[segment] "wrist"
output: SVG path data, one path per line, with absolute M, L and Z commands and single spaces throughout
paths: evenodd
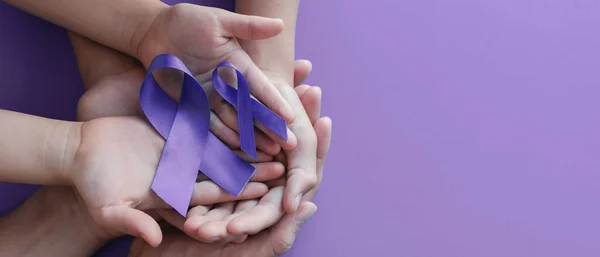
M 295 35 L 297 15 L 299 0 L 288 0 L 284 1 L 276 0 L 252 1 L 238 0 L 235 7 L 237 13 L 272 18 L 281 18 L 284 22 L 284 29 L 279 35 L 265 40 L 238 40 L 243 50 L 246 51 L 256 65 L 270 78 L 274 77 L 286 81 L 291 87 L 293 82 Z M 264 7 L 269 5 L 269 9 Z
M 160 1 L 156 1 L 156 4 L 148 11 L 148 15 L 141 20 L 139 22 L 131 39 L 131 45 L 132 55 L 145 65 L 149 65 L 149 64 L 154 56 L 160 53 L 163 46 L 158 42 L 152 39 L 149 35 L 150 29 L 154 26 L 158 26 L 157 20 L 162 13 L 168 11 L 172 7 Z
M 270 76 L 273 75 L 280 76 L 287 81 L 293 79 L 294 62 L 295 58 L 294 51 L 294 45 L 295 43 L 293 39 L 289 39 L 285 40 L 282 38 L 277 39 L 277 35 L 275 39 L 259 40 L 239 40 L 240 45 L 245 52 L 250 56 L 252 60 L 265 74 Z
M 82 122 L 76 122 L 56 121 L 55 125 L 47 136 L 43 154 L 44 167 L 47 172 L 55 177 L 56 184 L 63 185 L 72 185 L 72 173 L 75 157 L 80 144 L 81 130 Z

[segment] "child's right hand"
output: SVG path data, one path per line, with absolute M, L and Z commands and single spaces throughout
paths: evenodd
M 82 124 L 71 139 L 80 141 L 72 163 L 64 163 L 64 168 L 94 219 L 101 227 L 144 238 L 151 245 L 157 246 L 162 241 L 162 234 L 157 222 L 142 210 L 170 207 L 155 195 L 150 188 L 165 141 L 143 117 L 109 117 L 91 120 Z M 238 198 L 231 196 L 209 180 L 196 183 L 190 205 L 208 205 L 236 200 L 257 198 L 263 196 L 268 190 L 267 186 L 261 182 L 271 180 L 282 176 L 285 168 L 281 163 L 269 162 L 267 163 L 253 164 L 256 168 L 256 173 Z
M 137 47 L 137 57 L 147 68 L 155 56 L 165 53 L 170 53 L 180 58 L 191 72 L 200 77 L 209 78 L 213 69 L 222 61 L 229 61 L 241 71 L 249 82 L 251 94 L 289 123 L 293 122 L 294 116 L 291 106 L 242 48 L 236 38 L 251 40 L 260 40 L 274 37 L 283 30 L 283 22 L 279 19 L 275 19 L 239 14 L 220 9 L 188 4 L 179 4 L 164 9 L 154 18 L 153 22 L 140 29 L 139 42 L 133 42 Z M 288 142 L 281 142 L 283 148 L 292 149 L 295 145 L 295 136 L 288 130 Z M 171 96 L 176 95 L 181 83 L 174 83 L 176 89 L 165 88 L 165 83 L 160 84 Z M 210 80 L 199 79 L 203 85 Z

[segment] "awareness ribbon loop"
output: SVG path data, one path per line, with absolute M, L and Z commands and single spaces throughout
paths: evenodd
M 229 62 L 224 62 L 219 64 L 212 74 L 212 79 L 213 85 L 218 94 L 226 101 L 237 109 L 238 119 L 238 125 L 240 137 L 241 149 L 256 160 L 257 156 L 254 133 L 254 127 L 253 120 L 255 119 L 285 141 L 287 141 L 287 129 L 285 120 L 256 100 L 251 98 L 248 83 L 242 73 Z M 219 75 L 217 70 L 221 67 L 229 67 L 234 69 L 236 73 L 238 88 L 237 90 L 225 82 Z
M 213 134 L 209 131 L 210 119 L 210 109 L 208 97 L 198 81 L 194 77 L 181 60 L 171 54 L 163 54 L 155 57 L 147 71 L 140 90 L 140 104 L 146 117 L 152 125 L 166 141 L 151 187 L 158 196 L 182 215 L 186 216 L 199 170 L 230 194 L 238 196 L 254 173 L 254 167 L 240 158 Z M 178 103 L 169 97 L 153 76 L 152 72 L 165 68 L 178 70 L 184 73 L 184 77 L 181 97 Z M 244 103 L 236 105 L 239 114 L 244 114 L 246 121 L 250 116 L 252 126 L 252 116 L 270 128 L 278 128 L 267 121 L 282 119 L 273 113 L 265 112 L 266 107 L 262 109 L 254 107 L 254 101 L 243 99 Z M 245 95 L 245 91 L 238 94 L 237 90 L 229 86 L 219 77 L 213 73 L 213 83 L 217 85 L 221 79 L 220 87 L 226 86 L 231 89 L 226 89 L 228 94 L 235 94 L 238 100 Z M 232 65 L 228 63 L 223 63 L 219 66 L 227 66 L 235 69 L 238 75 L 238 80 L 246 82 L 241 73 Z M 226 91 L 216 91 L 225 99 L 235 99 L 230 95 L 220 94 Z M 238 83 L 240 88 L 247 88 L 247 84 Z M 282 137 L 286 137 L 285 122 Z M 255 109 L 263 112 L 255 114 Z M 273 115 L 278 117 L 269 117 Z

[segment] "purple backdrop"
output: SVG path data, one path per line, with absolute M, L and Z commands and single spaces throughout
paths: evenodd
M 324 88 L 324 113 L 334 119 L 334 138 L 322 188 L 316 200 L 320 211 L 301 231 L 294 248 L 288 256 L 310 256 L 511 257 L 598 256 L 600 252 L 600 209 L 597 205 L 600 176 L 600 119 L 596 113 L 599 108 L 600 78 L 596 70 L 600 65 L 600 35 L 596 32 L 600 19 L 600 2 L 591 0 L 467 0 L 375 1 L 341 0 L 317 1 L 302 1 L 298 26 L 297 57 L 313 60 L 315 71 L 309 82 Z M 57 118 L 73 118 L 76 99 L 81 92 L 78 74 L 65 32 L 0 3 L 0 107 Z M 14 208 L 31 190 L 3 184 L 0 193 L 2 212 Z

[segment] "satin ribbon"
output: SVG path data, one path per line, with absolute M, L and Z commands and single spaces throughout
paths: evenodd
M 253 118 L 264 125 L 270 130 L 285 141 L 287 141 L 287 129 L 285 120 L 279 116 L 262 104 L 250 97 L 250 93 L 248 83 L 242 73 L 229 62 L 224 62 L 219 64 L 212 74 L 212 81 L 215 89 L 223 99 L 236 108 L 238 113 L 238 128 L 240 136 L 241 149 L 256 160 L 257 156 L 254 133 Z M 237 76 L 238 90 L 225 82 L 219 75 L 217 70 L 222 67 L 229 67 L 234 69 Z
M 140 104 L 145 115 L 151 124 L 166 141 L 151 187 L 156 194 L 183 216 L 186 216 L 199 170 L 234 197 L 239 195 L 254 173 L 254 167 L 239 157 L 209 131 L 210 119 L 210 108 L 207 94 L 180 59 L 172 55 L 162 54 L 154 58 L 146 74 L 140 90 Z M 217 68 L 226 66 L 235 69 L 238 80 L 238 89 L 233 88 L 221 79 L 216 68 L 212 78 L 213 84 L 220 95 L 237 109 L 242 150 L 256 159 L 253 119 L 256 119 L 283 139 L 287 141 L 287 133 L 285 121 L 263 105 L 251 98 L 247 82 L 241 73 L 231 63 L 223 62 Z M 170 98 L 160 86 L 151 73 L 164 67 L 184 72 L 184 78 L 181 96 L 179 103 Z

